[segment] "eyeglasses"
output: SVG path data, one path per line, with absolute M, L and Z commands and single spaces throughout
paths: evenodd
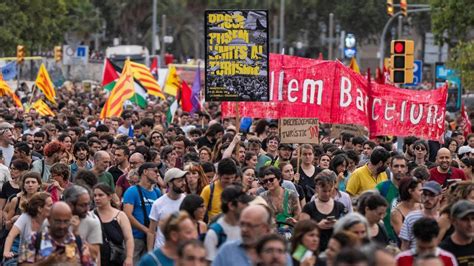
M 426 149 L 422 146 L 418 146 L 414 148 L 416 149 L 415 150 L 421 151 L 425 151 Z
M 263 184 L 273 183 L 275 179 L 275 177 L 273 177 L 266 179 L 262 179 L 261 182 Z

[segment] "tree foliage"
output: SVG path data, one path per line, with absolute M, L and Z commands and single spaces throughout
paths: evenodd
M 457 71 L 460 75 L 462 84 L 464 89 L 468 91 L 474 90 L 474 41 L 470 41 L 468 42 L 459 42 L 458 45 L 450 50 L 450 57 L 448 63 L 448 67 L 458 70 Z
M 441 43 L 448 43 L 449 47 L 454 47 L 458 41 L 467 41 L 469 31 L 473 29 L 474 23 L 474 1 L 470 0 L 430 0 L 432 8 L 432 28 L 436 39 Z

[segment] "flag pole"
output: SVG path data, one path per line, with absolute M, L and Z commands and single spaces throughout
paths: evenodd
M 37 87 L 36 84 L 33 84 L 33 89 L 32 94 L 29 100 L 28 104 L 28 108 L 30 108 L 32 103 L 32 101 L 34 97 L 36 90 Z

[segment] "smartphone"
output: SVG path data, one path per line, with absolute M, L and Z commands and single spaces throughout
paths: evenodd
M 298 261 L 301 262 L 310 257 L 313 256 L 313 252 L 309 250 L 302 245 L 300 244 L 295 250 L 295 251 L 292 255 L 293 258 Z
M 330 221 L 335 221 L 335 219 L 336 221 L 335 216 L 329 216 L 325 218 Z

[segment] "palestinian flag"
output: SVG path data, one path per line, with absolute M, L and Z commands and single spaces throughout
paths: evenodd
M 112 63 L 109 59 L 105 59 L 104 69 L 103 73 L 102 82 L 103 87 L 110 92 L 114 88 L 115 84 L 118 79 L 121 72 L 122 72 L 122 68 Z M 134 78 L 134 84 L 135 92 L 133 96 L 129 100 L 133 103 L 142 108 L 147 108 L 147 101 L 148 95 L 145 89 L 139 81 Z
M 173 123 L 175 114 L 177 110 L 179 105 L 178 104 L 178 99 L 174 99 L 169 108 L 166 114 L 167 121 L 168 125 L 172 123 Z

